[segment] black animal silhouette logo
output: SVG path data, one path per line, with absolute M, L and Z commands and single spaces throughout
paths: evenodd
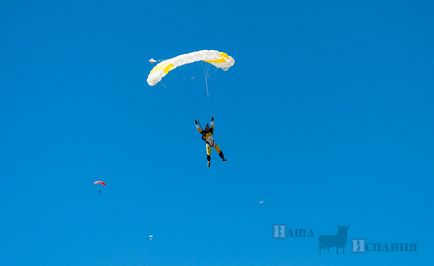
M 319 239 L 319 246 L 320 254 L 323 249 L 327 249 L 330 254 L 330 248 L 336 247 L 336 254 L 339 254 L 339 249 L 342 249 L 342 253 L 344 253 L 347 240 L 347 233 L 350 226 L 351 225 L 342 226 L 338 224 L 337 227 L 337 233 L 333 235 L 320 235 L 318 241 Z

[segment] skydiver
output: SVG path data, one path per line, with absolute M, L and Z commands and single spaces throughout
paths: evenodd
M 224 156 L 223 153 L 220 148 L 214 140 L 213 136 L 214 130 L 214 118 L 212 115 L 211 120 L 211 127 L 207 122 L 205 129 L 202 129 L 198 120 L 195 120 L 195 123 L 197 131 L 202 135 L 202 139 L 206 142 L 207 164 L 208 168 L 210 167 L 211 155 L 211 148 L 214 148 L 219 155 L 223 161 L 227 161 Z

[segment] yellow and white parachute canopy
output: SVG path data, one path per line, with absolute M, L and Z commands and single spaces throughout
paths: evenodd
M 201 50 L 198 51 L 180 55 L 170 59 L 162 61 L 155 66 L 148 75 L 147 82 L 150 86 L 153 86 L 160 82 L 162 78 L 168 74 L 169 72 L 178 67 L 187 64 L 199 61 L 203 61 L 211 64 L 218 68 L 222 69 L 225 71 L 234 65 L 235 61 L 232 57 L 227 54 L 226 53 L 214 50 Z

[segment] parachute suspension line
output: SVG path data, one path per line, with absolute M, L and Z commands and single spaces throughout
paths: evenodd
M 181 76 L 183 81 L 187 80 L 186 79 L 186 75 L 183 69 L 184 68 L 179 68 L 180 70 Z
M 208 81 L 208 75 L 209 69 L 208 65 L 206 65 L 204 70 L 205 78 L 205 83 L 206 93 L 209 100 L 210 98 L 209 92 Z
M 208 78 L 209 78 L 219 69 L 215 68 L 210 72 L 208 70 Z M 209 70 L 209 65 L 207 65 L 208 67 Z
M 209 88 L 208 83 L 208 79 L 214 74 L 217 69 L 214 69 L 210 74 L 210 68 L 209 64 L 205 64 L 204 74 L 205 76 L 205 84 L 206 92 L 209 104 L 209 107 L 211 114 L 214 114 L 213 102 L 210 96 Z
M 161 83 L 163 87 L 168 93 L 173 94 L 173 93 L 166 85 L 164 81 L 161 82 Z
M 209 73 L 209 64 L 205 64 L 204 62 L 204 72 L 205 84 L 206 94 L 207 94 L 209 110 L 212 116 L 214 113 L 213 102 L 210 96 L 208 83 L 208 79 L 211 75 Z

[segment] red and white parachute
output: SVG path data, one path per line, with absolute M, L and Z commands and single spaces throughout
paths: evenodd
M 94 182 L 95 185 L 99 185 L 106 186 L 106 183 L 104 181 L 98 180 Z

